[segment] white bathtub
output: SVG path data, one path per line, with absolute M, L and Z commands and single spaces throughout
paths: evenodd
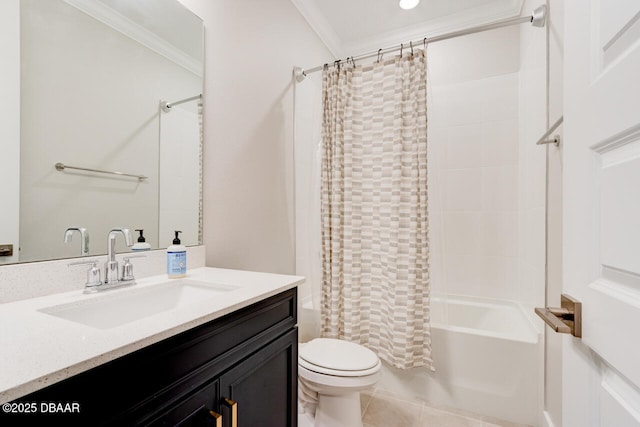
M 539 332 L 531 321 L 533 315 L 525 311 L 520 304 L 514 302 L 473 297 L 437 295 L 431 298 L 431 323 L 433 328 L 489 337 L 529 343 L 537 343 L 539 339 Z
M 539 425 L 539 418 L 542 411 L 542 347 L 541 332 L 535 328 L 532 315 L 514 302 L 456 296 L 434 296 L 432 300 L 431 310 L 432 322 L 432 354 L 436 372 L 421 368 L 403 371 L 385 365 L 378 388 L 409 397 L 424 399 L 435 404 L 459 409 L 514 422 L 535 426 Z

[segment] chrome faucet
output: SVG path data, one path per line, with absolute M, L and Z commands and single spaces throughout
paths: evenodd
M 116 237 L 119 232 L 123 234 L 126 243 L 129 247 L 133 245 L 133 239 L 130 230 L 126 228 L 114 228 L 109 232 L 108 239 L 108 249 L 107 260 L 105 263 L 105 280 L 101 281 L 101 276 L 99 268 L 97 268 L 98 260 L 86 260 L 70 263 L 69 266 L 80 265 L 90 265 L 86 279 L 84 293 L 93 293 L 128 285 L 132 285 L 136 283 L 133 273 L 133 266 L 130 261 L 131 258 L 145 257 L 145 255 L 130 255 L 124 257 L 124 263 L 121 276 L 118 275 L 119 271 L 118 264 L 115 257 L 115 251 Z
M 118 263 L 115 258 L 115 251 L 116 237 L 118 233 L 122 233 L 125 239 L 126 245 L 130 247 L 133 245 L 133 239 L 130 230 L 126 228 L 114 228 L 109 232 L 108 239 L 108 249 L 107 260 L 105 264 L 105 279 L 104 283 L 107 285 L 112 285 L 121 282 L 118 276 Z
M 66 229 L 64 237 L 64 242 L 69 244 L 72 240 L 73 232 L 76 231 L 80 234 L 81 242 L 81 256 L 85 256 L 89 254 L 89 234 L 86 228 L 78 227 L 71 227 Z

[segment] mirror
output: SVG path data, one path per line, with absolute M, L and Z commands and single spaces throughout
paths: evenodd
M 140 228 L 152 249 L 164 248 L 172 244 L 175 229 L 179 231 L 182 245 L 196 245 L 202 242 L 201 188 L 202 176 L 202 111 L 204 32 L 202 21 L 176 0 L 15 0 L 19 2 L 20 112 L 19 158 L 14 163 L 10 184 L 19 186 L 19 202 L 3 206 L 0 218 L 5 224 L 0 230 L 0 245 L 13 244 L 13 256 L 0 256 L 0 263 L 23 262 L 106 254 L 108 231 L 115 227 L 129 227 L 136 241 Z M 73 231 L 65 243 L 65 232 L 70 227 L 85 228 L 89 235 L 88 252 L 81 252 L 81 235 Z M 11 152 L 11 141 L 2 138 L 3 152 Z M 118 238 L 117 253 L 130 250 Z

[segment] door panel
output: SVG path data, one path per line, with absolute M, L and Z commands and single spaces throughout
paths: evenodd
M 640 426 L 640 345 L 635 338 L 640 327 L 640 83 L 640 2 L 633 0 L 568 0 L 565 4 L 565 52 L 563 217 L 564 270 L 562 290 L 583 302 L 583 338 L 565 337 L 563 345 L 563 427 L 603 426 Z
M 297 426 L 297 329 L 286 334 L 238 364 L 220 378 L 220 390 L 221 398 L 229 398 L 237 403 L 237 422 L 239 427 L 293 427 Z M 230 418 L 230 411 L 222 409 L 226 424 Z

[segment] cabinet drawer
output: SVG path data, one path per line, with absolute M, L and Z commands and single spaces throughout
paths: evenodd
M 182 378 L 187 373 L 204 366 L 214 359 L 243 344 L 254 347 L 262 345 L 296 325 L 297 321 L 296 310 L 296 292 L 292 290 L 275 296 L 247 307 L 215 321 L 201 326 L 172 338 L 162 343 L 164 348 L 153 349 L 152 362 L 147 356 L 143 363 L 163 366 L 162 382 L 171 383 L 173 379 Z

